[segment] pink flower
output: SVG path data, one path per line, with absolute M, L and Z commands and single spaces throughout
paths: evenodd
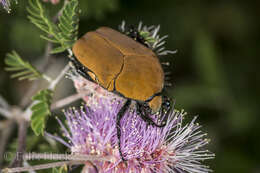
M 189 123 L 185 125 L 183 123 L 184 112 L 175 110 L 170 113 L 165 127 L 161 128 L 150 126 L 140 118 L 136 111 L 134 104 L 126 112 L 121 121 L 121 148 L 124 158 L 128 161 L 124 162 L 121 159 L 118 148 L 118 142 L 116 126 L 116 116 L 124 101 L 123 99 L 93 83 L 79 76 L 71 76 L 78 90 L 96 90 L 83 99 L 88 103 L 79 110 L 75 109 L 70 109 L 65 112 L 67 121 L 68 129 L 58 120 L 63 130 L 68 142 L 63 141 L 59 138 L 60 141 L 70 148 L 71 152 L 74 153 L 99 156 L 99 157 L 108 156 L 112 158 L 112 162 L 94 161 L 95 169 L 87 163 L 83 170 L 85 172 L 97 172 L 112 173 L 123 172 L 128 173 L 132 172 L 143 173 L 152 173 L 156 172 L 160 173 L 173 172 L 177 173 L 182 172 L 202 173 L 211 172 L 209 168 L 201 163 L 203 160 L 214 158 L 214 155 L 207 150 L 201 149 L 210 141 L 204 137 L 207 135 L 198 130 L 202 127 L 195 122 L 196 117 Z
M 69 142 L 65 144 L 69 147 L 72 153 L 101 156 L 110 156 L 113 161 L 109 162 L 101 162 L 97 161 L 93 163 L 100 172 L 112 173 L 115 172 L 145 172 L 149 173 L 158 172 L 187 172 L 204 173 L 212 171 L 200 162 L 206 159 L 210 159 L 215 156 L 208 151 L 200 149 L 208 143 L 204 133 L 199 130 L 201 126 L 195 123 L 195 117 L 190 124 L 183 125 L 182 123 L 184 112 L 174 111 L 169 117 L 167 124 L 164 128 L 158 128 L 147 125 L 137 114 L 133 109 L 129 110 L 123 118 L 121 122 L 121 129 L 122 133 L 121 140 L 121 147 L 123 155 L 127 161 L 123 163 L 118 150 L 116 130 L 116 115 L 122 103 L 114 102 L 111 107 L 106 108 L 106 102 L 103 102 L 98 109 L 93 110 L 89 107 L 79 110 L 71 109 L 65 112 L 69 131 L 63 126 L 60 120 L 59 122 Z M 85 169 L 89 169 L 89 164 Z M 90 168 L 94 172 L 94 168 Z

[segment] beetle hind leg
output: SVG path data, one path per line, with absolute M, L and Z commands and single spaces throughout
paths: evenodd
M 160 128 L 165 126 L 169 115 L 172 111 L 174 106 L 170 106 L 173 104 L 171 104 L 172 100 L 169 98 L 165 96 L 163 96 L 163 102 L 159 112 L 159 115 L 161 115 L 160 119 L 161 117 L 162 119 L 161 124 L 157 124 L 155 121 L 154 123 L 153 119 L 148 115 L 151 114 L 151 108 L 146 104 L 148 103 L 143 103 L 137 102 L 136 107 L 137 105 L 137 112 L 140 116 L 148 125 L 152 125 Z
M 118 139 L 119 153 L 122 160 L 122 161 L 126 161 L 126 159 L 124 159 L 121 147 L 121 127 L 120 122 L 125 113 L 129 107 L 131 103 L 131 101 L 132 100 L 128 99 L 127 100 L 125 103 L 119 111 L 117 115 L 116 121 L 117 137 Z
M 165 121 L 161 121 L 163 122 L 161 124 L 157 124 L 155 121 L 154 123 L 153 119 L 148 115 L 151 114 L 151 110 L 148 105 L 146 105 L 142 103 L 137 102 L 137 112 L 142 119 L 149 125 L 154 125 L 152 126 L 160 127 L 160 128 L 165 126 L 166 125 Z

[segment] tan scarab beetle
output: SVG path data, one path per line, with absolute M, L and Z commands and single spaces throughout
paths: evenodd
M 127 99 L 126 102 L 117 115 L 117 132 L 119 140 L 119 151 L 123 161 L 124 159 L 120 146 L 120 138 L 121 134 L 120 129 L 120 121 L 132 100 L 136 101 L 137 110 L 142 118 L 144 120 L 150 124 L 160 127 L 166 125 L 162 123 L 160 125 L 153 122 L 153 121 L 148 114 L 155 113 L 162 110 L 162 98 L 161 94 L 164 87 L 164 72 L 158 58 L 154 52 L 143 44 L 136 41 L 140 36 L 136 30 L 131 30 L 133 36 L 134 32 L 137 38 L 131 38 L 117 31 L 107 27 L 102 27 L 94 31 L 88 32 L 75 43 L 72 50 L 76 58 L 74 64 L 80 73 L 84 76 L 91 79 L 109 91 L 117 93 Z

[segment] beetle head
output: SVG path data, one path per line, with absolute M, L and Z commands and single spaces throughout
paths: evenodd
M 141 35 L 137 28 L 133 25 L 128 25 L 130 26 L 127 26 L 124 32 L 125 34 L 133 39 L 138 42 L 147 47 L 149 47 L 147 43 L 146 42 L 145 38 Z

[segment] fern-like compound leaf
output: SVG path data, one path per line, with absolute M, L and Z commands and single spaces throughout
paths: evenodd
M 44 89 L 39 92 L 34 96 L 33 96 L 32 100 L 37 102 L 32 106 L 31 111 L 32 109 L 31 123 L 31 127 L 37 136 L 41 134 L 43 135 L 45 127 L 46 121 L 49 115 L 51 115 L 50 107 L 53 94 L 53 91 L 48 89 Z
M 28 17 L 31 22 L 45 33 L 44 35 L 41 35 L 41 38 L 50 42 L 58 44 L 57 47 L 52 50 L 51 53 L 59 53 L 71 48 L 75 41 L 77 40 L 78 28 L 79 16 L 78 18 L 79 13 L 78 0 L 72 0 L 65 4 L 61 14 L 58 19 L 58 25 L 57 25 L 50 20 L 50 17 L 46 14 L 46 10 L 43 6 L 39 0 L 29 0 L 29 6 L 27 9 L 29 15 Z
M 24 61 L 15 51 L 11 51 L 13 52 L 7 54 L 5 59 L 5 63 L 8 67 L 5 68 L 5 70 L 15 72 L 13 75 L 10 76 L 13 78 L 17 78 L 20 80 L 29 79 L 27 80 L 32 80 L 43 77 L 42 76 L 42 74 L 28 62 Z

